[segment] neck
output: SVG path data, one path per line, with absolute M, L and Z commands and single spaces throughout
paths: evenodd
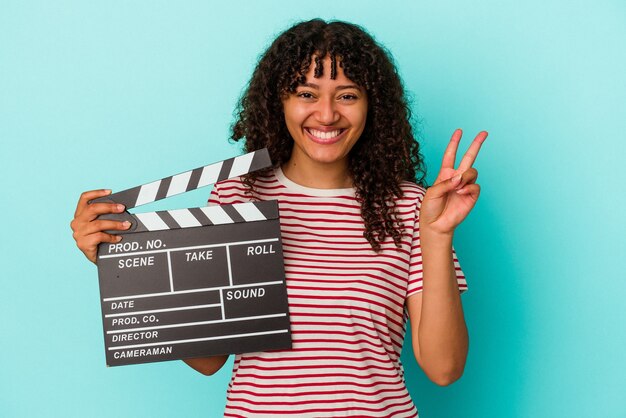
M 348 170 L 347 161 L 339 161 L 331 163 L 321 163 L 309 160 L 305 161 L 301 161 L 293 156 L 282 166 L 283 174 L 292 181 L 302 186 L 320 189 L 339 189 L 352 187 L 353 183 Z

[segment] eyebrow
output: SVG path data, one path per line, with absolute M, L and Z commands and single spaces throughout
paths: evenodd
M 361 90 L 361 88 L 355 84 L 351 84 L 349 85 L 341 85 L 337 86 L 336 91 L 346 89 L 350 89 L 352 88 L 357 90 Z M 312 83 L 306 82 L 308 83 L 304 83 L 300 86 L 313 88 L 319 90 L 319 85 Z

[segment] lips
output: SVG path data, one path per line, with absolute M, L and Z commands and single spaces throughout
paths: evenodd
M 344 134 L 347 130 L 345 129 L 337 129 L 329 131 L 321 131 L 316 129 L 310 128 L 305 128 L 305 133 L 306 131 L 308 137 L 315 142 L 321 144 L 332 144 L 337 142 L 343 138 Z

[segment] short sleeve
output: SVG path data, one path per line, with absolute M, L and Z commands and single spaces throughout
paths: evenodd
M 407 298 L 423 290 L 423 271 L 419 227 L 419 213 L 423 194 L 417 198 L 414 227 L 412 237 L 410 254 L 409 277 L 407 292 Z M 458 288 L 461 293 L 465 292 L 468 288 L 467 282 L 458 260 L 455 250 L 452 248 L 452 255 Z
M 207 206 L 213 206 L 220 205 L 220 201 L 219 186 L 218 184 L 214 184 L 214 186 L 212 190 L 211 191 L 209 198 L 207 202 Z

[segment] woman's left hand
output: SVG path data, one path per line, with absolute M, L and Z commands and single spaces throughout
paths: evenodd
M 458 168 L 454 168 L 457 150 L 462 134 L 461 130 L 457 129 L 453 134 L 444 155 L 440 171 L 433 185 L 428 188 L 421 204 L 420 217 L 420 233 L 432 232 L 442 235 L 452 235 L 455 229 L 467 216 L 476 203 L 480 193 L 480 187 L 476 182 L 478 173 L 476 169 L 472 167 L 480 149 L 487 136 L 487 132 L 483 131 L 477 135 L 460 162 Z

